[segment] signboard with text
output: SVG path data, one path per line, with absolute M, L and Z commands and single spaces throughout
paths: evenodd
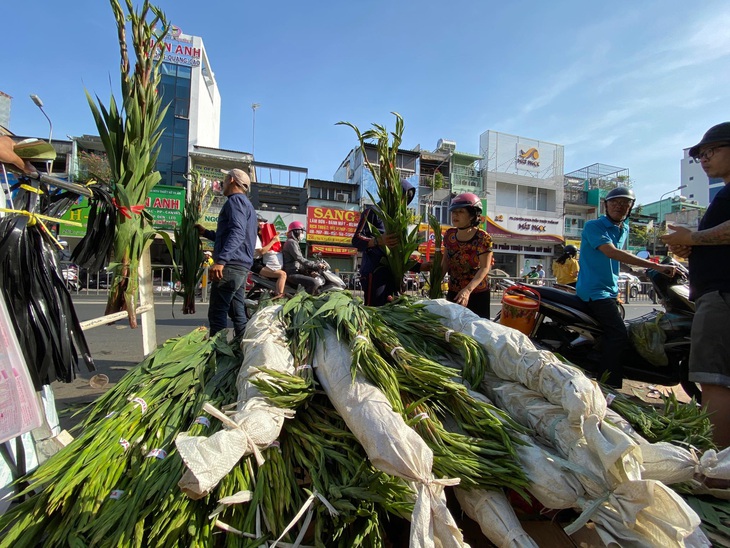
M 350 244 L 360 217 L 359 211 L 318 206 L 307 208 L 307 241 L 312 242 L 338 243 L 343 244 Z
M 151 214 L 156 229 L 172 231 L 181 222 L 186 190 L 181 187 L 158 185 L 151 190 L 145 204 L 145 210 Z M 63 219 L 82 223 L 80 227 L 67 225 L 62 223 L 59 224 L 59 236 L 64 237 L 82 237 L 86 234 L 89 211 L 88 198 L 80 198 L 75 205 L 71 206 L 67 212 L 63 215 Z
M 311 253 L 320 253 L 326 255 L 335 255 L 352 256 L 357 255 L 358 252 L 356 248 L 352 247 L 348 247 L 329 245 L 322 245 L 312 244 L 310 248 Z

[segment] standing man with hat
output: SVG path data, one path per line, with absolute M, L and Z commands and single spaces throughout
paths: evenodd
M 730 446 L 730 185 L 730 122 L 724 122 L 709 129 L 698 144 L 689 149 L 689 154 L 702 168 L 709 177 L 722 179 L 726 185 L 714 196 L 695 232 L 683 227 L 668 225 L 674 232 L 661 237 L 674 254 L 689 259 L 690 281 L 690 297 L 694 300 L 696 309 L 692 325 L 689 380 L 700 383 L 702 390 L 702 401 L 713 425 L 713 436 L 715 444 L 721 449 Z
M 219 213 L 216 231 L 207 230 L 201 225 L 196 225 L 200 235 L 214 241 L 213 264 L 208 271 L 212 284 L 208 316 L 211 336 L 227 328 L 227 316 L 230 316 L 234 326 L 234 336 L 239 337 L 243 332 L 247 322 L 245 310 L 245 284 L 248 272 L 252 265 L 258 226 L 255 209 L 246 195 L 251 183 L 249 176 L 242 169 L 233 169 L 227 173 L 222 182 L 222 192 L 228 199 Z

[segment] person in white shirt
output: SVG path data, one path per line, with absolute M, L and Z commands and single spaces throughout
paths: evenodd
M 257 273 L 265 277 L 276 280 L 276 293 L 272 298 L 279 298 L 284 296 L 285 285 L 287 277 L 286 273 L 283 269 L 283 260 L 282 253 L 273 251 L 271 249 L 279 239 L 274 237 L 264 246 L 259 235 L 257 235 L 256 242 L 255 257 L 256 261 L 252 269 Z M 259 218 L 259 230 L 266 221 Z

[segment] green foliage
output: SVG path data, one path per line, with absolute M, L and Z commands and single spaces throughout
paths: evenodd
M 190 182 L 188 195 L 184 208 L 180 225 L 175 228 L 173 242 L 165 231 L 158 232 L 165 242 L 173 260 L 173 280 L 180 283 L 180 290 L 173 295 L 173 307 L 176 294 L 184 298 L 183 309 L 183 314 L 195 314 L 195 293 L 204 271 L 203 261 L 204 257 L 198 230 L 196 226 L 202 216 L 208 189 L 203 183 L 199 172 L 193 170 L 188 178 Z
M 433 190 L 437 190 L 443 188 L 444 184 L 444 178 L 440 171 L 436 171 L 434 176 L 433 183 Z
M 375 179 L 378 189 L 378 201 L 371 195 L 375 212 L 384 222 L 386 234 L 394 234 L 398 236 L 399 244 L 393 248 L 382 246 L 385 253 L 383 260 L 393 278 L 396 287 L 400 287 L 405 273 L 416 263 L 410 259 L 412 253 L 418 249 L 417 235 L 418 231 L 418 224 L 409 230 L 412 217 L 401 185 L 400 174 L 396 167 L 398 150 L 402 141 L 404 126 L 402 117 L 394 112 L 396 119 L 396 132 L 388 132 L 384 125 L 372 124 L 373 129 L 363 132 L 350 122 L 338 122 L 338 125 L 350 126 L 356 133 L 365 163 Z M 375 139 L 379 160 L 378 166 L 372 165 L 368 159 L 365 150 L 365 142 Z M 378 232 L 373 227 L 373 233 Z
M 444 276 L 442 268 L 442 240 L 443 236 L 441 230 L 441 226 L 437 218 L 433 215 L 429 215 L 429 224 L 434 235 L 435 251 L 431 268 L 429 275 L 429 298 L 434 299 L 443 298 L 442 284 Z
M 141 256 L 154 237 L 151 215 L 142 210 L 149 192 L 161 178 L 159 172 L 154 170 L 159 149 L 158 142 L 162 134 L 161 125 L 166 110 L 156 90 L 160 79 L 159 68 L 164 57 L 155 53 L 170 28 L 162 11 L 145 0 L 140 10 L 136 11 L 131 0 L 125 0 L 126 14 L 118 0 L 109 0 L 116 22 L 120 49 L 122 101 L 120 106 L 112 95 L 107 108 L 97 96 L 96 102 L 87 91 L 87 99 L 107 156 L 114 197 L 118 208 L 113 267 L 114 277 L 105 313 L 127 310 L 131 327 L 136 327 L 135 311 L 138 286 L 137 270 Z M 130 26 L 135 57 L 134 71 L 130 73 L 129 48 L 127 37 L 127 22 Z

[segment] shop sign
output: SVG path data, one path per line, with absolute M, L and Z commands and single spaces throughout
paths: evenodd
M 323 245 L 311 244 L 310 249 L 311 253 L 320 253 L 326 255 L 354 256 L 358 253 L 357 249 L 352 247 L 347 247 L 328 245 Z
M 517 143 L 516 148 L 515 164 L 518 169 L 525 169 L 535 171 L 539 171 L 540 167 L 540 152 L 537 147 L 524 145 L 521 143 Z
M 497 228 L 499 233 L 503 232 L 505 236 L 511 235 L 515 237 L 545 236 L 556 237 L 562 240 L 562 227 L 561 219 L 544 215 L 532 215 L 528 214 L 522 215 L 517 214 L 513 215 L 508 214 L 506 215 L 498 214 L 491 223 Z M 492 227 L 487 231 L 493 232 Z
M 351 241 L 358 224 L 360 216 L 359 211 L 324 207 L 319 206 L 313 207 L 307 207 L 307 241 L 312 242 L 341 243 L 349 244 Z
M 197 67 L 201 65 L 201 49 L 197 48 L 192 45 L 192 39 L 184 37 L 179 27 L 173 26 L 170 34 L 165 37 L 161 48 L 164 62 L 193 67 Z M 159 55 L 158 51 L 155 47 L 155 60 Z M 151 42 L 153 49 L 155 45 L 154 39 Z
M 174 230 L 181 221 L 185 200 L 185 188 L 161 185 L 156 185 L 151 191 L 145 202 L 145 211 L 149 212 L 153 219 L 155 229 L 162 230 Z M 64 237 L 82 237 L 86 234 L 89 211 L 88 201 L 87 197 L 81 197 L 62 217 L 62 219 L 81 223 L 83 226 L 71 226 L 63 223 L 59 223 L 59 236 Z

